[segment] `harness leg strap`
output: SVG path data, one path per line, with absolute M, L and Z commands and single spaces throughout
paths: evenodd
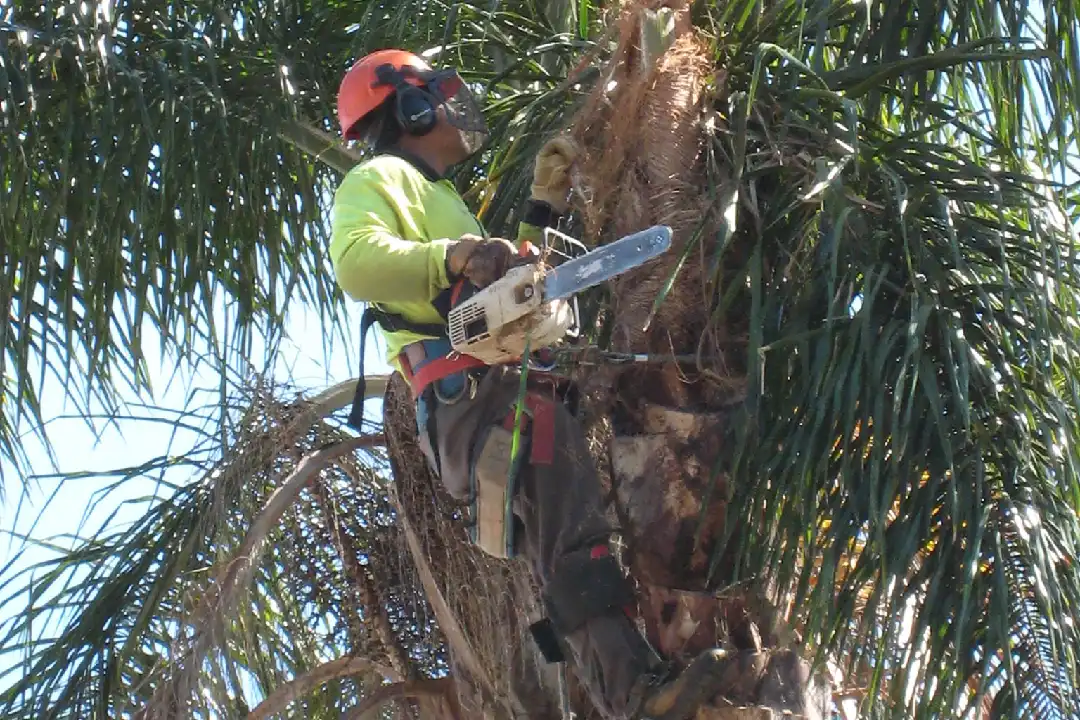
M 555 411 L 555 402 L 537 393 L 529 392 L 524 399 L 527 412 L 522 414 L 522 433 L 529 435 L 531 440 L 529 460 L 530 464 L 550 466 L 554 461 Z M 504 416 L 503 427 L 512 433 L 516 422 L 516 404 Z

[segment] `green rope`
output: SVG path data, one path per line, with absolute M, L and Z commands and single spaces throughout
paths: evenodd
M 511 447 L 511 462 L 509 470 L 508 482 L 512 482 L 518 466 L 518 458 L 521 439 L 521 419 L 527 388 L 527 383 L 530 348 L 530 337 L 527 336 L 522 359 L 522 370 L 515 410 L 514 425 Z

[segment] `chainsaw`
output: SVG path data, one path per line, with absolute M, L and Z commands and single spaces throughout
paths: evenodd
M 577 241 L 549 228 L 544 233 L 544 250 L 540 251 L 527 243 L 522 246 L 518 261 L 500 279 L 470 295 L 460 297 L 447 316 L 449 338 L 453 350 L 493 365 L 521 360 L 528 347 L 531 352 L 549 347 L 568 337 L 576 337 L 580 332 L 580 319 L 575 295 L 655 258 L 670 249 L 672 234 L 670 226 L 658 225 L 629 235 L 552 267 L 544 261 L 550 254 L 550 237 L 556 237 L 575 245 L 584 247 Z

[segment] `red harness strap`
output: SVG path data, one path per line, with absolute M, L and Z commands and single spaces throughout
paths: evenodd
M 429 385 L 448 376 L 467 369 L 486 366 L 484 362 L 472 356 L 456 353 L 446 356 L 433 359 L 426 363 L 414 374 L 405 354 L 401 353 L 398 357 L 403 374 L 410 384 L 414 400 L 418 398 L 425 388 Z

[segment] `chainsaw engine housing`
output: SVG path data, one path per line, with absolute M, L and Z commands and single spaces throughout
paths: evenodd
M 531 352 L 551 346 L 569 335 L 576 335 L 578 330 L 578 315 L 575 299 L 562 299 L 546 302 L 542 298 L 542 281 L 546 269 L 541 263 L 530 263 L 512 268 L 501 278 L 451 309 L 448 315 L 448 331 L 451 345 L 455 351 L 475 357 L 490 365 L 518 361 L 524 354 L 527 339 Z

